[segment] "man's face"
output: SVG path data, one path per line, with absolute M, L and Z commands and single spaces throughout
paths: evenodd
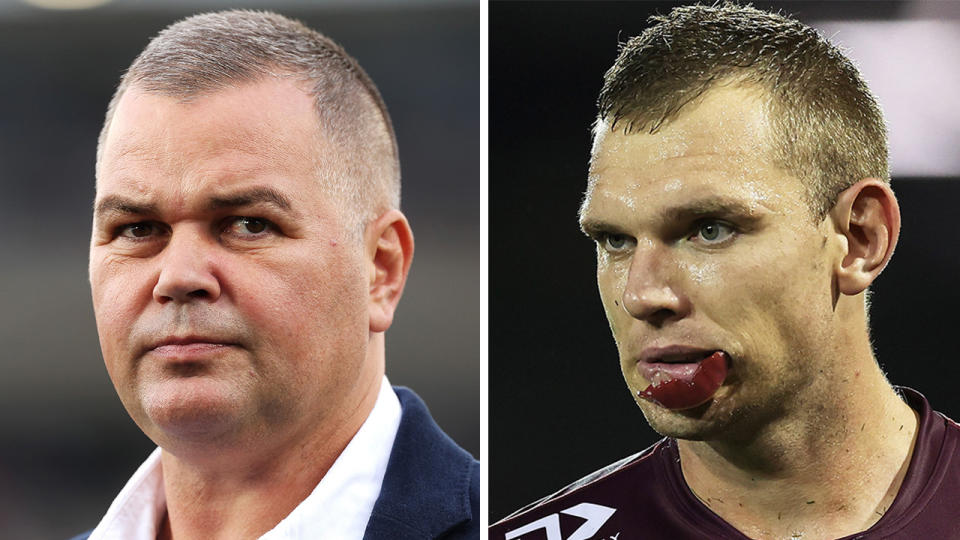
M 814 406 L 810 397 L 822 391 L 824 380 L 841 369 L 819 360 L 830 357 L 834 311 L 832 254 L 837 251 L 829 220 L 815 220 L 804 201 L 801 181 L 774 165 L 769 156 L 770 129 L 756 92 L 744 89 L 716 88 L 655 134 L 623 134 L 602 130 L 595 142 L 588 190 L 581 215 L 581 225 L 597 242 L 597 275 L 601 297 L 619 352 L 622 372 L 633 395 L 648 386 L 662 363 L 690 364 L 719 349 L 731 357 L 727 378 L 708 402 L 687 410 L 671 410 L 636 397 L 651 426 L 663 434 L 689 439 L 708 439 L 718 436 L 748 436 L 795 407 Z
M 360 388 L 379 381 L 365 357 L 369 334 L 368 305 L 369 272 L 361 241 L 354 236 L 344 210 L 318 184 L 319 155 L 334 152 L 319 133 L 312 100 L 290 81 L 270 79 L 201 96 L 188 103 L 130 88 L 122 98 L 112 122 L 100 164 L 90 256 L 90 280 L 98 330 L 106 367 L 123 403 L 139 426 L 156 442 L 230 440 L 239 436 L 269 434 L 278 443 L 337 412 Z

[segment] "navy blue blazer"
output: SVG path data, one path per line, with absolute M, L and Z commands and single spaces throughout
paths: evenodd
M 364 540 L 417 540 L 432 539 L 455 540 L 479 540 L 479 463 L 444 433 L 434 421 L 422 400 L 412 391 L 403 387 L 394 387 L 402 408 L 402 415 L 379 496 L 375 504 L 364 535 Z M 87 532 L 70 540 L 86 540 L 92 532 Z

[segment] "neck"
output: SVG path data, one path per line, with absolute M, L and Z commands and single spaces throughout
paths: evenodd
M 159 539 L 202 539 L 209 540 L 257 538 L 273 528 L 310 495 L 370 414 L 376 402 L 382 379 L 381 375 L 370 381 L 352 403 L 346 404 L 341 414 L 306 433 L 294 434 L 281 440 L 269 436 L 270 441 L 253 441 L 236 451 L 224 452 L 221 459 L 182 459 L 164 450 L 161 459 L 168 512 L 160 526 Z
M 679 449 L 684 477 L 691 490 L 712 510 L 729 523 L 753 538 L 790 538 L 800 534 L 804 538 L 836 538 L 867 529 L 880 518 L 892 502 L 904 478 L 915 440 L 917 416 L 889 385 L 868 349 L 858 357 L 843 361 L 848 377 L 839 379 L 825 377 L 817 384 L 830 386 L 815 390 L 815 396 L 834 396 L 827 403 L 822 399 L 804 404 L 794 412 L 766 426 L 750 440 L 679 441 Z

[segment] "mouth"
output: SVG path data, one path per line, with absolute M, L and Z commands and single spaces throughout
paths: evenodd
M 709 401 L 726 379 L 731 357 L 723 350 L 713 350 L 670 349 L 643 355 L 637 364 L 637 368 L 641 375 L 652 384 L 637 393 L 639 397 L 671 410 L 683 410 L 699 406 Z
M 236 343 L 213 337 L 199 336 L 185 336 L 181 337 L 171 336 L 150 343 L 145 349 L 145 353 L 170 361 L 181 362 L 195 362 L 207 359 L 237 345 Z

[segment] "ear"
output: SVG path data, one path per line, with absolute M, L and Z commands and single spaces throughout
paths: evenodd
M 839 292 L 848 295 L 856 295 L 867 289 L 884 268 L 891 257 L 898 239 L 900 228 L 900 213 L 898 204 L 890 186 L 877 179 L 869 178 L 860 181 L 842 192 L 830 213 L 839 234 L 845 238 L 846 248 L 836 270 Z
M 404 215 L 398 209 L 392 209 L 367 225 L 364 236 L 369 274 L 369 323 L 371 332 L 384 332 L 391 326 L 394 312 L 402 294 L 413 256 L 414 246 L 412 231 Z

